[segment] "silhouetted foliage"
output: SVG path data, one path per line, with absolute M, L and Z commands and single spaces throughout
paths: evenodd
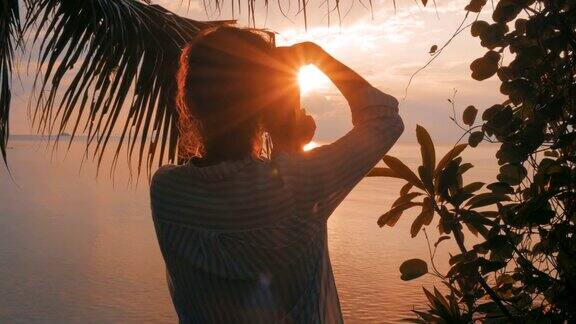
M 30 101 L 30 113 L 37 132 L 57 138 L 70 128 L 70 143 L 79 133 L 87 136 L 85 157 L 89 154 L 100 163 L 119 119 L 123 123 L 114 157 L 116 161 L 122 147 L 126 143 L 129 158 L 136 150 L 138 159 L 138 172 L 144 164 L 149 171 L 155 158 L 159 164 L 169 161 L 175 161 L 177 154 L 178 132 L 174 105 L 176 84 L 175 76 L 182 47 L 196 35 L 198 31 L 212 25 L 230 22 L 200 22 L 178 16 L 157 5 L 141 0 L 109 0 L 89 1 L 67 0 L 10 0 L 2 2 L 0 14 L 0 149 L 4 159 L 8 133 L 8 117 L 10 109 L 10 80 L 16 48 L 22 57 L 38 52 L 33 92 L 36 97 Z
M 391 210 L 380 217 L 378 224 L 393 226 L 404 211 L 417 206 L 423 209 L 414 221 L 410 232 L 413 237 L 434 218 L 441 236 L 430 251 L 432 270 L 421 260 L 409 260 L 401 265 L 402 279 L 412 279 L 427 273 L 440 277 L 448 289 L 446 297 L 435 289 L 434 293 L 424 290 L 429 302 L 427 311 L 414 311 L 419 317 L 411 321 L 450 323 L 480 320 L 494 322 L 572 322 L 576 320 L 576 169 L 575 97 L 576 93 L 574 51 L 576 44 L 576 2 L 563 0 L 543 1 L 499 0 L 493 13 L 494 23 L 475 21 L 470 31 L 488 51 L 470 65 L 473 79 L 484 80 L 497 74 L 501 81 L 500 91 L 509 98 L 484 110 L 481 123 L 476 123 L 477 108 L 470 106 L 466 108 L 462 115 L 463 126 L 453 119 L 468 135 L 468 144 L 474 147 L 485 141 L 500 143 L 496 156 L 500 168 L 497 180 L 487 185 L 479 182 L 464 184 L 462 175 L 473 167 L 459 156 L 467 144 L 458 144 L 435 166 L 434 147 L 427 132 L 419 125 L 416 131 L 422 154 L 422 162 L 417 176 L 399 160 L 391 157 L 383 158 L 389 168 L 378 168 L 372 174 L 402 178 L 407 181 Z M 451 269 L 446 273 L 440 273 L 433 264 L 437 245 L 447 240 L 455 240 L 460 252 L 449 259 Z M 465 235 L 476 235 L 484 240 L 477 245 L 465 246 Z M 486 1 L 472 0 L 465 10 L 479 12 Z M 503 64 L 501 57 L 507 50 L 514 55 L 508 66 Z M 433 216 L 424 216 L 430 207 L 433 211 Z
M 14 55 L 14 48 L 20 40 L 20 36 L 22 32 L 20 21 L 20 13 L 18 0 L 5 0 L 0 3 L 0 152 L 6 164 L 6 149 L 9 132 L 8 118 L 10 109 L 11 93 L 10 85 Z

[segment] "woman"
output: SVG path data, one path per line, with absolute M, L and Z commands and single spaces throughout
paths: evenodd
M 391 147 L 404 130 L 395 99 L 377 90 L 355 72 L 333 58 L 313 43 L 303 43 L 288 47 L 275 47 L 255 32 L 229 27 L 221 27 L 203 33 L 183 51 L 178 77 L 179 87 L 178 94 L 182 147 L 192 158 L 182 166 L 167 165 L 156 171 L 151 184 L 151 204 L 156 231 L 167 269 L 167 280 L 180 323 L 342 323 L 342 317 L 327 248 L 327 219 L 354 187 Z M 334 143 L 304 153 L 302 146 L 311 139 L 315 129 L 314 121 L 299 108 L 299 95 L 294 76 L 298 66 L 313 63 L 330 78 L 349 102 L 354 129 Z M 271 158 L 262 158 L 263 131 L 271 135 L 273 150 Z

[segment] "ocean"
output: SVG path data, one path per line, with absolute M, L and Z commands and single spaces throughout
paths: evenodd
M 83 145 L 82 140 L 75 140 L 68 155 L 64 144 L 55 152 L 34 137 L 14 137 L 9 144 L 10 176 L 4 167 L 0 167 L 0 323 L 174 323 L 176 318 L 165 283 L 165 271 L 151 219 L 146 175 L 141 176 L 138 184 L 128 182 L 129 170 L 121 161 L 113 181 L 104 165 L 98 178 L 94 163 L 86 162 L 80 167 Z M 410 237 L 410 226 L 417 210 L 404 214 L 396 226 L 380 228 L 376 223 L 379 216 L 389 209 L 403 182 L 388 178 L 366 178 L 354 189 L 329 219 L 329 249 L 343 313 L 347 323 L 393 323 L 411 315 L 411 309 L 424 309 L 426 300 L 421 288 L 442 284 L 430 274 L 408 282 L 400 280 L 399 265 L 406 259 L 415 258 L 430 259 L 425 236 L 421 233 L 415 238 Z M 498 168 L 494 155 L 497 147 L 483 143 L 477 149 L 467 149 L 463 159 L 476 165 L 465 178 L 466 182 L 474 181 L 493 182 Z M 397 144 L 389 154 L 398 157 L 414 169 L 421 160 L 418 144 Z M 456 252 L 455 245 L 449 240 L 437 251 L 436 264 L 441 271 L 447 271 L 449 252 Z M 439 236 L 435 219 L 426 231 L 432 245 Z M 451 146 L 438 146 L 437 156 L 442 156 Z M 476 240 L 468 234 L 467 243 Z

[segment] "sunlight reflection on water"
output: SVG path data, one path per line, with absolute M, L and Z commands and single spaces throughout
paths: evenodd
M 127 169 L 121 163 L 114 186 L 105 172 L 95 181 L 93 166 L 78 172 L 81 143 L 75 143 L 66 160 L 62 161 L 64 149 L 51 162 L 49 154 L 39 142 L 14 140 L 9 155 L 11 168 L 16 184 L 10 180 L 4 169 L 0 173 L 0 282 L 0 322 L 111 322 L 134 323 L 143 321 L 174 322 L 176 318 L 165 286 L 163 262 L 158 248 L 150 215 L 147 182 L 144 176 L 136 189 L 126 185 Z M 424 303 L 421 285 L 431 287 L 434 282 L 429 276 L 409 282 L 400 281 L 398 267 L 404 259 L 416 257 L 427 259 L 428 252 L 423 234 L 411 240 L 409 229 L 414 213 L 404 215 L 395 228 L 379 228 L 376 224 L 377 217 L 388 208 L 396 196 L 401 182 L 396 179 L 364 179 L 335 212 L 329 222 L 329 240 L 330 252 L 344 316 L 348 323 L 375 323 L 396 322 Z M 492 159 L 495 147 L 481 147 L 465 156 L 478 166 L 470 172 L 469 181 L 492 181 L 497 164 Z M 413 167 L 419 162 L 419 149 L 413 145 L 397 145 L 390 154 L 401 158 Z M 439 255 L 440 270 L 446 270 L 447 251 L 454 247 L 447 243 Z M 433 243 L 439 235 L 434 226 L 428 232 Z M 448 151 L 444 146 L 439 154 Z

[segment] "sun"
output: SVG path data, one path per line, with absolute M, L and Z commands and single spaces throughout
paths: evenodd
M 313 65 L 305 65 L 300 68 L 298 75 L 298 83 L 300 88 L 300 92 L 304 95 L 312 91 L 320 89 L 325 87 L 329 84 L 329 80 L 318 68 Z

